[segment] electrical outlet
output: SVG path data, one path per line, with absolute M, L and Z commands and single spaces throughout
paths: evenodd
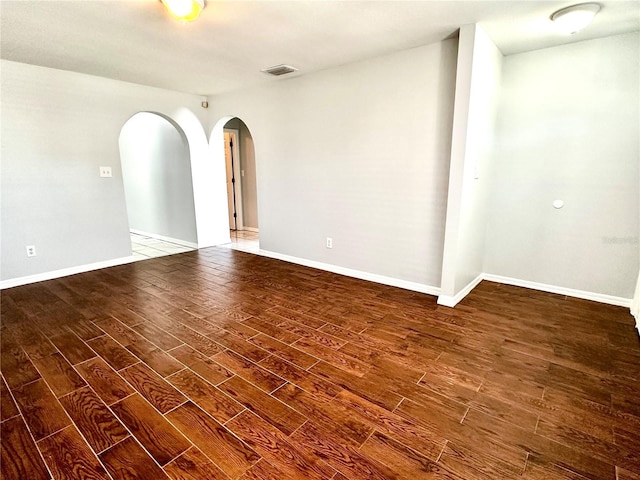
M 332 247 L 332 239 L 331 237 L 327 237 L 326 240 L 326 248 L 331 249 Z
M 27 257 L 35 257 L 36 255 L 36 247 L 32 245 L 28 246 L 26 246 Z
M 112 177 L 112 171 L 111 167 L 107 166 L 101 166 L 100 169 L 100 177 L 108 178 Z

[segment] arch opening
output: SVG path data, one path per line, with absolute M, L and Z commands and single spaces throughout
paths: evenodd
M 228 116 L 219 120 L 212 131 L 210 142 L 214 154 L 214 161 L 218 165 L 224 165 L 224 191 L 226 195 L 225 210 L 230 240 L 229 247 L 236 249 L 254 253 L 259 253 L 259 243 L 258 202 L 256 159 L 253 136 L 245 122 L 241 118 Z
M 119 139 L 123 184 L 134 258 L 141 259 L 183 252 L 197 248 L 198 240 L 191 164 L 192 160 L 188 138 L 181 126 L 168 116 L 154 112 L 139 112 L 131 117 L 122 127 Z

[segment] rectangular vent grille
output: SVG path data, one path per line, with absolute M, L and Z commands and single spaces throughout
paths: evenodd
M 288 65 L 279 65 L 267 68 L 261 71 L 270 75 L 279 76 L 289 74 L 297 71 L 297 68 Z

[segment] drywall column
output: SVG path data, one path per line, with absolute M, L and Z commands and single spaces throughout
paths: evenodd
M 487 196 L 488 192 L 487 181 L 498 101 L 502 60 L 502 54 L 483 30 L 476 24 L 461 26 L 459 37 L 451 157 L 441 287 L 438 304 L 454 307 L 481 279 L 483 267 Z

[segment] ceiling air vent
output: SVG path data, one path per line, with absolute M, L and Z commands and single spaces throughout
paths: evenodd
M 294 72 L 298 70 L 297 68 L 287 65 L 282 64 L 282 65 L 273 66 L 262 70 L 262 72 L 266 73 L 271 75 L 278 76 L 289 74 Z

